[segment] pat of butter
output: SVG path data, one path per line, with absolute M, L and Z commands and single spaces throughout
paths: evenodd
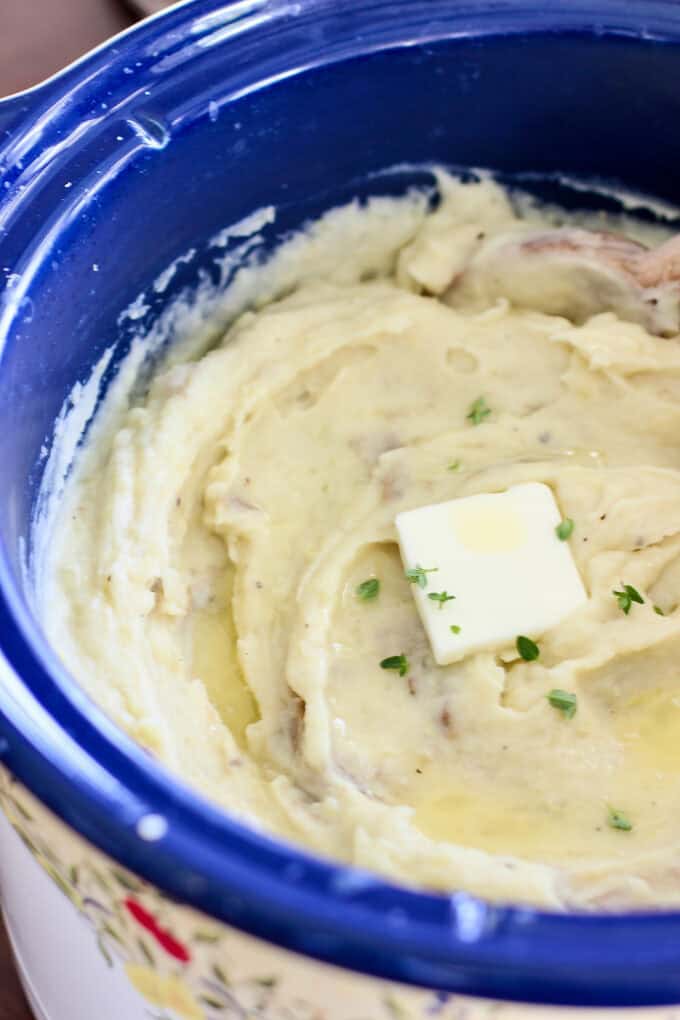
M 542 483 L 520 484 L 500 493 L 482 494 L 427 506 L 399 514 L 395 520 L 405 569 L 425 568 L 426 587 L 411 585 L 437 663 L 444 666 L 470 652 L 514 642 L 518 635 L 538 637 L 588 600 L 567 541 L 560 541 L 555 530 L 562 517 L 550 488 Z M 434 593 L 456 597 L 446 601 L 429 598 Z

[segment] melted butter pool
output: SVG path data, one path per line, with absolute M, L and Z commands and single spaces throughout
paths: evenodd
M 444 787 L 415 799 L 414 823 L 423 834 L 436 840 L 478 849 L 490 853 L 564 865 L 600 857 L 623 857 L 656 848 L 664 842 L 667 826 L 641 789 L 613 792 L 613 797 L 589 796 L 585 788 L 581 800 L 547 802 L 522 796 L 516 791 L 482 785 L 477 786 L 447 781 Z M 627 814 L 634 822 L 634 830 L 628 833 L 612 829 L 607 822 L 609 804 Z
M 414 822 L 424 835 L 440 841 L 460 844 L 493 853 L 565 865 L 595 858 L 630 857 L 667 846 L 674 838 L 675 815 L 680 806 L 680 693 L 661 689 L 640 693 L 621 706 L 615 734 L 620 748 L 620 765 L 607 776 L 593 759 L 591 783 L 586 778 L 566 796 L 562 795 L 559 769 L 568 767 L 556 759 L 555 797 L 544 797 L 533 788 L 530 774 L 524 787 L 506 780 L 501 773 L 494 784 L 481 779 L 463 780 L 433 764 L 424 767 L 418 783 L 410 783 L 406 799 L 414 809 Z M 609 807 L 622 811 L 634 823 L 632 832 L 621 832 L 610 827 L 607 820 Z M 669 789 L 678 789 L 673 809 Z
M 623 705 L 617 727 L 618 734 L 627 751 L 628 756 L 644 771 L 666 776 L 670 779 L 680 775 L 680 689 L 673 691 L 657 689 L 639 693 Z
M 256 702 L 243 677 L 236 651 L 236 635 L 232 615 L 226 608 L 232 591 L 230 580 L 227 575 L 222 581 L 220 593 L 215 605 L 192 614 L 191 640 L 193 673 L 203 684 L 211 702 L 225 724 L 229 727 L 240 747 L 246 747 L 246 728 L 259 718 Z

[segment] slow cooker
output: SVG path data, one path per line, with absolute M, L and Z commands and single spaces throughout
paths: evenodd
M 223 1017 L 299 1020 L 402 1020 L 412 1017 L 549 1017 L 563 1006 L 598 1017 L 613 1007 L 638 1007 L 633 1016 L 680 1017 L 680 923 L 680 914 L 559 915 L 478 900 L 464 894 L 438 895 L 415 891 L 325 860 L 245 828 L 173 778 L 112 724 L 73 681 L 44 639 L 30 585 L 34 520 L 60 415 L 107 350 L 113 351 L 96 383 L 100 400 L 131 344 L 148 338 L 174 300 L 207 282 L 219 285 L 233 239 L 224 228 L 262 207 L 276 206 L 276 220 L 260 222 L 254 242 L 264 254 L 307 219 L 355 196 L 399 194 L 427 179 L 427 166 L 490 167 L 508 179 L 518 176 L 554 198 L 569 178 L 593 182 L 582 201 L 606 203 L 596 182 L 611 182 L 669 203 L 680 204 L 680 4 L 671 0 L 363 0 L 190 0 L 122 34 L 46 83 L 0 103 L 0 803 L 0 881 L 3 907 L 20 970 L 37 1016 L 46 1020 L 216 1020 Z M 171 264 L 164 288 L 153 284 Z

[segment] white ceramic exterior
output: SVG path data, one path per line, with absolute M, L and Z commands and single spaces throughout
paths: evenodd
M 573 1010 L 489 1002 L 393 984 L 320 963 L 253 938 L 164 898 L 160 892 L 119 867 L 66 827 L 5 772 L 0 769 L 0 886 L 3 908 L 23 982 L 39 1020 L 399 1020 L 607 1020 L 680 1020 L 680 1007 L 639 1010 Z

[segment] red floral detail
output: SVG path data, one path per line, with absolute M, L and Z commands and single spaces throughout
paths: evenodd
M 173 935 L 161 927 L 153 916 L 142 906 L 132 898 L 127 898 L 124 902 L 125 906 L 134 919 L 147 931 L 151 934 L 160 946 L 172 957 L 183 963 L 190 962 L 191 956 L 187 948 L 175 939 Z

